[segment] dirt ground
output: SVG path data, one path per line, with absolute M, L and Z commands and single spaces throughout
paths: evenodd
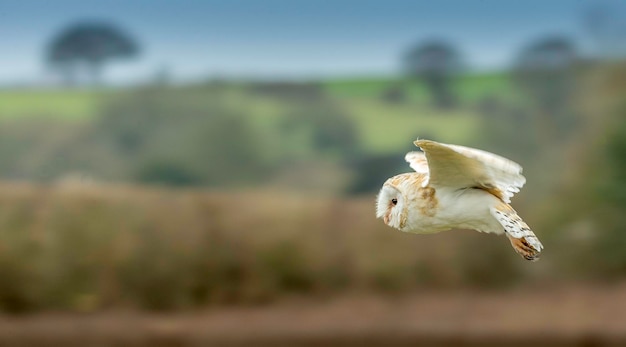
M 185 313 L 159 314 L 117 310 L 93 313 L 43 313 L 21 316 L 0 316 L 0 346 L 208 346 L 405 346 L 419 344 L 425 346 L 483 346 L 487 345 L 500 346 L 589 346 L 626 345 L 626 283 L 604 286 L 564 286 L 545 288 L 521 288 L 503 292 L 420 292 L 384 297 L 362 293 L 324 299 L 288 299 L 272 305 L 255 307 L 226 307 Z

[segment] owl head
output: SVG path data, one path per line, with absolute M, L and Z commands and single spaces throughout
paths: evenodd
M 407 205 L 404 196 L 399 188 L 387 182 L 383 186 L 378 195 L 376 208 L 377 208 L 376 218 L 382 218 L 386 225 L 402 230 L 406 225 L 408 213 Z

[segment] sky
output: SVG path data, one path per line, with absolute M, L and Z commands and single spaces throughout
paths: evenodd
M 25 0 L 0 0 L 0 84 L 42 82 L 52 77 L 43 60 L 46 45 L 60 31 L 73 23 L 92 20 L 110 22 L 125 30 L 141 44 L 142 54 L 137 60 L 112 63 L 105 72 L 105 78 L 113 84 L 147 80 L 165 71 L 175 80 L 191 80 L 211 78 L 311 78 L 333 76 L 385 75 L 398 74 L 401 56 L 411 45 L 430 38 L 442 38 L 455 45 L 462 54 L 467 66 L 480 70 L 505 69 L 522 47 L 537 38 L 554 34 L 565 35 L 584 45 L 585 34 L 581 16 L 594 0 L 526 0 L 522 1 L 504 0 L 375 1 L 357 0 L 320 1 L 288 0 L 221 0 L 169 0 L 63 0 L 47 1 Z

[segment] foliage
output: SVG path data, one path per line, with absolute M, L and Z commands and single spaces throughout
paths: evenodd
M 482 136 L 477 141 L 476 146 L 483 147 L 491 150 L 509 158 L 519 160 L 525 158 L 537 156 L 541 142 L 539 126 L 536 115 L 531 108 L 525 108 L 512 105 L 495 96 L 487 95 L 475 105 L 480 116 L 480 127 L 483 131 Z
M 399 152 L 387 155 L 372 155 L 360 158 L 355 158 L 351 161 L 357 174 L 350 187 L 348 187 L 348 192 L 353 194 L 371 192 L 375 192 L 379 190 L 386 179 L 393 175 L 410 170 L 407 163 L 403 160 L 405 153 Z
M 259 135 L 240 113 L 224 106 L 215 96 L 209 95 L 204 100 L 194 93 L 185 91 L 170 91 L 158 89 L 148 89 L 117 98 L 105 106 L 100 117 L 94 124 L 89 139 L 96 145 L 110 150 L 113 155 L 123 161 L 116 175 L 138 181 L 179 185 L 201 184 L 210 185 L 226 185 L 262 179 L 269 168 L 263 160 L 264 146 L 259 140 Z
M 397 103 L 404 103 L 407 99 L 407 95 L 405 89 L 401 86 L 397 85 L 393 86 L 387 88 L 380 96 L 382 100 L 392 104 Z
M 626 275 L 626 258 L 624 251 L 626 244 L 626 237 L 621 226 L 626 222 L 626 217 L 623 212 L 626 208 L 626 124 L 623 120 L 626 113 L 626 108 L 624 103 L 614 110 L 612 127 L 608 132 L 607 140 L 603 148 L 602 156 L 604 160 L 600 162 L 602 166 L 600 172 L 606 172 L 601 176 L 603 180 L 595 185 L 597 191 L 593 193 L 600 196 L 599 201 L 602 212 L 597 213 L 597 223 L 602 227 L 599 233 L 597 241 L 598 251 L 604 254 L 600 265 L 613 276 Z
M 340 101 L 351 101 L 351 99 L 368 100 L 373 100 L 396 88 L 401 88 L 404 94 L 406 102 L 425 106 L 429 101 L 428 91 L 422 83 L 412 83 L 404 78 L 363 77 L 359 78 L 354 78 L 346 78 L 326 80 L 320 84 L 330 96 Z M 457 93 L 457 97 L 462 104 L 473 103 L 487 94 L 496 95 L 510 101 L 518 98 L 517 93 L 511 82 L 508 72 L 496 72 L 467 73 L 461 74 L 452 80 L 453 88 Z
M 429 90 L 434 101 L 435 106 L 441 108 L 449 108 L 455 106 L 457 100 L 452 88 L 452 78 L 458 74 L 461 67 L 461 59 L 460 54 L 450 43 L 440 40 L 432 40 L 420 44 L 410 49 L 404 58 L 403 64 L 404 70 L 407 75 L 421 79 L 425 84 Z
M 11 179 L 45 181 L 57 178 L 65 173 L 71 173 L 72 159 L 68 153 L 72 151 L 76 137 L 86 129 L 83 125 L 75 122 L 60 122 L 48 119 L 35 119 L 9 120 L 2 121 L 0 125 L 0 167 L 0 176 Z
M 587 33 L 592 39 L 595 47 L 595 52 L 598 56 L 602 56 L 616 58 L 623 57 L 626 52 L 626 41 L 624 37 L 624 32 L 623 23 L 626 18 L 623 10 L 620 6 L 620 2 L 596 2 L 587 8 L 583 15 L 584 28 Z
M 139 54 L 139 46 L 129 35 L 110 23 L 80 22 L 65 29 L 54 38 L 50 43 L 46 53 L 46 62 L 52 67 L 64 75 L 67 83 L 71 84 L 75 82 L 76 75 L 82 66 L 86 66 L 90 70 L 94 82 L 98 82 L 100 71 L 103 65 L 115 59 L 126 59 L 134 57 Z
M 623 121 L 626 115 L 626 104 L 622 104 L 615 112 L 614 118 L 616 123 L 609 133 L 606 149 L 607 162 L 609 175 L 607 183 L 607 198 L 617 206 L 626 207 L 626 123 Z
M 362 150 L 360 130 L 341 105 L 325 96 L 322 91 L 308 85 L 282 89 L 272 87 L 269 92 L 263 85 L 258 85 L 252 90 L 229 85 L 219 86 L 210 85 L 184 88 L 148 88 L 132 89 L 124 93 L 103 93 L 90 107 L 97 106 L 94 117 L 74 120 L 68 117 L 37 117 L 19 116 L 20 109 L 10 107 L 0 132 L 3 136 L 0 140 L 0 158 L 4 164 L 0 171 L 2 176 L 40 180 L 53 180 L 75 173 L 103 180 L 118 180 L 183 186 L 196 185 L 214 186 L 255 185 L 275 179 L 272 174 L 292 171 L 296 163 L 315 163 L 317 167 L 339 167 Z M 91 98 L 98 94 L 77 92 Z M 69 92 L 59 95 L 75 95 Z M 57 112 L 65 112 L 61 106 Z
M 562 126 L 563 120 L 571 116 L 567 107 L 570 103 L 573 94 L 576 90 L 576 71 L 580 66 L 577 50 L 573 43 L 568 38 L 556 36 L 542 39 L 532 43 L 521 51 L 517 59 L 513 73 L 513 79 L 517 85 L 530 99 L 547 120 L 557 124 L 552 126 L 552 130 L 556 132 L 556 126 Z
M 611 72 L 610 93 L 585 82 L 591 92 L 567 100 L 566 109 L 580 109 L 585 122 L 572 121 L 571 137 L 557 141 L 551 132 L 543 132 L 541 106 L 518 96 L 505 73 L 455 79 L 464 108 L 441 110 L 428 107 L 422 87 L 407 84 L 405 102 L 389 103 L 379 97 L 395 80 L 340 81 L 324 84 L 217 84 L 181 87 L 131 88 L 118 92 L 41 92 L 1 92 L 0 97 L 16 103 L 0 104 L 0 174 L 5 178 L 54 182 L 44 186 L 0 184 L 0 277 L 0 308 L 12 312 L 45 309 L 95 310 L 100 308 L 137 306 L 154 310 L 172 310 L 211 305 L 267 303 L 286 294 L 325 295 L 345 291 L 403 292 L 423 288 L 498 288 L 535 278 L 553 281 L 566 273 L 575 278 L 623 278 L 625 271 L 623 226 L 624 145 L 623 106 L 606 110 L 581 104 L 604 104 L 607 98 L 623 101 L 623 75 Z M 507 156 L 523 165 L 529 182 L 512 203 L 547 246 L 542 261 L 529 266 L 512 251 L 505 237 L 458 231 L 418 236 L 393 231 L 373 218 L 374 193 L 388 176 L 410 170 L 402 158 L 405 152 L 415 149 L 410 140 L 418 136 L 453 143 L 472 145 Z M 107 185 L 104 180 L 213 188 L 210 192 Z M 307 193 L 286 193 L 273 185 L 286 182 L 289 192 L 309 185 Z M 24 104 L 29 95 L 42 102 L 31 110 Z M 346 191 L 360 196 L 330 197 L 328 191 L 338 195 Z M 37 116 L 44 105 L 51 105 L 49 114 Z
M 584 122 L 575 128 L 574 136 L 568 142 L 552 145 L 551 164 L 564 169 L 546 173 L 547 177 L 553 176 L 549 186 L 552 192 L 548 194 L 539 208 L 542 224 L 554 231 L 550 236 L 555 251 L 560 254 L 559 263 L 569 277 L 599 280 L 610 280 L 621 279 L 626 273 L 626 258 L 623 251 L 626 244 L 626 238 L 622 227 L 626 221 L 624 217 L 624 162 L 626 129 L 624 125 L 624 98 L 626 87 L 624 83 L 625 66 L 623 62 L 609 65 L 600 64 L 586 71 L 584 89 L 574 105 L 584 111 Z
M 366 163 L 370 157 L 395 155 L 401 162 L 402 153 L 414 148 L 409 139 L 419 136 L 433 136 L 443 141 L 465 143 L 473 138 L 473 130 L 478 124 L 478 117 L 469 110 L 441 111 L 411 103 L 389 104 L 372 94 L 372 100 L 356 98 L 337 97 L 338 91 L 307 84 L 278 85 L 262 84 L 240 86 L 233 84 L 162 88 L 132 88 L 122 91 L 29 91 L 0 93 L 0 100 L 8 100 L 0 106 L 0 118 L 7 119 L 2 123 L 0 143 L 1 176 L 42 181 L 56 180 L 76 174 L 98 180 L 130 181 L 185 186 L 193 185 L 218 186 L 280 184 L 295 188 L 308 186 L 339 193 L 352 184 L 345 180 L 354 174 L 365 179 L 366 170 L 355 162 Z M 481 79 L 475 78 L 461 83 L 489 85 Z M 368 189 L 375 190 L 373 180 L 369 177 Z M 31 105 L 21 101 L 30 99 Z
M 371 198 L 325 198 L 292 194 L 241 192 L 207 193 L 65 182 L 56 186 L 0 185 L 0 272 L 7 281 L 0 281 L 0 310 L 14 312 L 51 309 L 87 311 L 109 308 L 132 307 L 151 310 L 176 310 L 211 305 L 264 303 L 288 294 L 326 295 L 348 290 L 405 291 L 427 286 L 442 287 L 481 286 L 465 274 L 466 269 L 480 272 L 481 284 L 488 286 L 521 281 L 523 277 L 516 268 L 526 263 L 510 250 L 506 238 L 474 233 L 451 232 L 432 237 L 419 237 L 389 230 L 382 222 L 373 219 Z M 468 244 L 479 243 L 483 257 L 461 250 Z M 489 254 L 498 254 L 499 262 L 488 261 Z M 483 243 L 483 238 L 493 238 L 492 242 Z M 463 267 L 453 266 L 457 262 L 463 263 Z
M 342 159 L 346 159 L 355 154 L 359 149 L 360 143 L 354 124 L 348 116 L 333 103 L 322 99 L 309 102 L 293 104 L 289 107 L 287 115 L 283 119 L 279 126 L 282 137 L 290 138 L 292 134 L 305 134 L 305 140 L 313 153 L 335 156 Z

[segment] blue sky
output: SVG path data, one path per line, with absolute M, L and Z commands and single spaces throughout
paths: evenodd
M 299 78 L 372 74 L 392 74 L 397 72 L 400 55 L 413 43 L 432 37 L 444 38 L 456 45 L 463 54 L 468 66 L 478 69 L 499 69 L 507 66 L 522 46 L 532 40 L 547 34 L 566 34 L 584 46 L 585 34 L 582 23 L 582 13 L 595 1 L 571 0 L 532 0 L 518 1 L 506 0 L 368 1 L 345 0 L 331 1 L 263 0 L 256 1 L 228 0 L 219 1 L 107 0 L 60 0 L 50 1 L 0 0 L 0 45 L 0 84 L 41 80 L 48 77 L 42 60 L 45 44 L 60 30 L 78 20 L 112 21 L 132 34 L 143 46 L 143 54 L 137 61 L 114 63 L 106 72 L 107 80 L 117 82 L 143 80 L 153 77 L 158 70 L 166 68 L 175 79 L 184 80 L 212 77 L 269 78 Z

